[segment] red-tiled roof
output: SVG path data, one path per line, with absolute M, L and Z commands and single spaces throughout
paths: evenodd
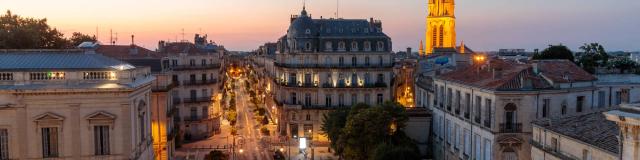
M 101 45 L 96 49 L 96 53 L 103 54 L 103 55 L 119 59 L 130 59 L 153 58 L 159 58 L 166 57 L 160 53 L 158 53 L 154 51 L 149 50 L 145 48 L 134 45 Z
M 188 42 L 173 42 L 169 43 L 166 43 L 165 46 L 162 50 L 163 53 L 174 54 L 185 53 L 189 54 L 206 53 L 196 48 L 195 44 Z
M 563 83 L 585 81 L 592 81 L 597 80 L 597 78 L 576 65 L 568 60 L 565 59 L 561 60 L 535 60 L 531 63 L 537 63 L 541 74 L 555 83 Z
M 563 83 L 581 81 L 593 81 L 597 79 L 568 60 L 550 60 L 534 61 L 538 66 L 539 74 L 534 73 L 534 64 L 530 63 L 526 64 L 508 60 L 492 59 L 486 64 L 476 64 L 463 68 L 459 69 L 437 76 L 437 79 L 446 80 L 487 89 L 500 90 L 520 90 L 543 89 L 553 88 L 551 83 Z M 567 80 L 563 79 L 564 75 L 571 77 Z M 547 79 L 543 78 L 542 76 L 549 78 Z

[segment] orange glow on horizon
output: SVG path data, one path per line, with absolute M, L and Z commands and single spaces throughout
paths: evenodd
M 63 1 L 17 0 L 13 1 L 0 1 L 0 13 L 10 9 L 12 13 L 24 17 L 47 18 L 50 25 L 62 31 L 66 36 L 70 36 L 73 32 L 80 32 L 91 35 L 95 35 L 97 30 L 98 39 L 104 44 L 109 44 L 110 38 L 110 28 L 117 34 L 117 44 L 122 45 L 131 44 L 131 35 L 135 35 L 135 44 L 153 50 L 157 48 L 157 42 L 161 40 L 178 41 L 183 40 L 182 28 L 184 31 L 184 40 L 193 41 L 194 33 L 208 34 L 208 39 L 222 45 L 231 50 L 242 50 L 249 51 L 266 42 L 273 42 L 286 33 L 289 23 L 289 16 L 293 14 L 299 14 L 302 7 L 302 1 L 296 0 L 269 1 L 251 0 L 216 1 L 204 0 L 180 1 L 160 0 L 156 1 L 146 0 L 129 1 L 125 0 L 95 1 L 67 0 Z M 398 7 L 388 8 L 384 4 L 389 2 L 369 2 L 372 8 L 361 7 L 362 3 L 355 2 L 341 2 L 341 17 L 367 19 L 371 17 L 383 20 L 387 33 L 393 35 L 392 28 L 398 27 L 398 31 L 405 31 L 409 21 L 397 19 L 395 14 L 380 14 L 379 10 L 394 10 L 398 12 L 415 11 L 412 15 L 415 20 L 423 19 L 422 9 L 418 6 L 412 5 L 405 6 L 414 8 Z M 329 18 L 335 15 L 335 1 L 307 1 L 307 9 L 314 18 Z M 423 27 L 416 26 L 414 32 L 421 32 Z M 414 39 L 418 39 L 419 35 L 415 34 Z M 402 35 L 412 35 L 407 32 Z M 414 45 L 418 43 L 411 40 Z

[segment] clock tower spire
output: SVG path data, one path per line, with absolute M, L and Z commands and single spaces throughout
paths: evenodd
M 454 0 L 428 0 L 428 15 L 426 19 L 426 34 L 425 38 L 426 42 L 425 53 L 428 54 L 432 54 L 434 48 L 456 48 L 455 14 L 454 16 L 455 5 Z

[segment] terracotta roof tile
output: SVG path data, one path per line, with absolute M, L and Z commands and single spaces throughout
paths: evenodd
M 118 59 L 130 59 L 151 58 L 160 58 L 165 57 L 163 54 L 152 51 L 145 48 L 134 45 L 101 45 L 96 49 L 96 53 L 98 53 L 111 57 Z
M 555 83 L 563 83 L 585 81 L 593 81 L 598 79 L 589 73 L 585 71 L 581 68 L 568 60 L 562 59 L 564 60 L 535 60 L 531 62 L 535 64 L 537 63 L 541 74 L 548 78 Z
M 553 88 L 551 83 L 563 83 L 579 81 L 596 81 L 595 77 L 580 68 L 573 63 L 567 60 L 550 60 L 532 61 L 535 63 L 519 63 L 514 61 L 497 59 L 491 59 L 485 64 L 476 64 L 449 72 L 436 77 L 439 79 L 451 81 L 482 88 L 497 90 L 519 90 L 548 89 Z M 535 74 L 533 65 L 537 64 L 540 74 Z M 568 80 L 564 79 L 566 74 L 569 78 Z M 548 78 L 548 80 L 542 77 L 541 75 Z

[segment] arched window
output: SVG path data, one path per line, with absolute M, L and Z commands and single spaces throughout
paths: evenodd
M 351 43 L 351 51 L 353 51 L 354 52 L 359 50 L 358 47 L 358 43 L 354 41 L 354 42 Z
M 439 40 L 439 46 L 442 47 L 444 46 L 444 29 L 443 25 L 441 25 L 439 31 L 440 29 Z
M 431 45 L 433 46 L 427 46 L 430 47 L 439 46 L 437 42 L 438 28 L 435 27 L 437 26 L 432 26 L 433 30 L 432 31 L 432 43 Z
M 520 126 L 517 125 L 517 117 L 516 110 L 517 112 L 517 107 L 516 105 L 512 103 L 508 103 L 504 108 L 505 114 L 505 118 L 504 123 L 503 125 L 502 123 L 500 128 L 504 131 L 509 132 L 513 132 L 518 130 Z
M 371 42 L 367 41 L 365 41 L 364 44 L 363 49 L 364 47 L 364 51 L 371 51 Z
M 305 51 L 311 51 L 311 43 L 310 42 L 306 42 L 305 45 Z
M 339 42 L 338 45 L 338 51 L 346 51 L 346 49 L 345 42 Z
M 325 42 L 325 51 L 329 52 L 333 50 L 332 46 L 332 42 Z
M 384 51 L 384 42 L 380 41 L 378 41 L 377 44 L 377 51 Z

